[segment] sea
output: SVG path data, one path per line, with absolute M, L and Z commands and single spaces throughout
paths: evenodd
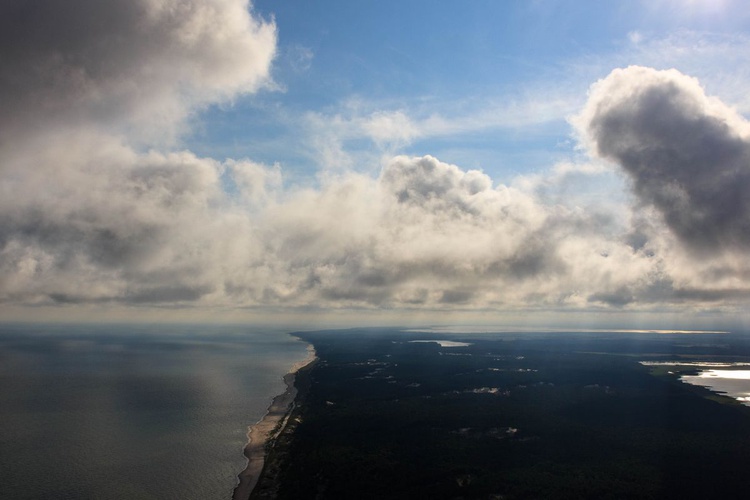
M 283 375 L 307 357 L 307 344 L 283 332 L 243 326 L 158 325 L 42 325 L 2 324 L 0 332 L 0 499 L 192 500 L 230 499 L 239 473 L 247 465 L 243 453 L 249 427 L 263 417 L 274 396 L 284 391 Z

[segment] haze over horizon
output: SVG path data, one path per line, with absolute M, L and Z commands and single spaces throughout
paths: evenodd
M 750 15 L 739 1 L 521 2 L 284 2 L 228 0 L 72 0 L 66 2 L 9 0 L 0 5 L 0 316 L 5 321 L 245 321 L 310 325 L 425 324 L 498 324 L 700 329 L 745 328 L 750 297 L 750 91 Z

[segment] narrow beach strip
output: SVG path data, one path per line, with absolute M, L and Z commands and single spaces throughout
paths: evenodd
M 286 385 L 286 391 L 274 398 L 265 416 L 248 430 L 248 442 L 244 449 L 244 454 L 248 461 L 246 468 L 238 475 L 239 483 L 234 490 L 232 500 L 248 500 L 259 479 L 265 463 L 266 455 L 266 443 L 274 439 L 283 431 L 292 408 L 297 392 L 295 385 L 295 376 L 298 370 L 313 362 L 316 358 L 315 350 L 311 344 L 307 349 L 308 354 L 306 359 L 294 365 L 289 372 L 283 378 Z

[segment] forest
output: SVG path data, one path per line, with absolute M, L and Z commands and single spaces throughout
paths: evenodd
M 402 331 L 374 329 L 299 333 L 300 338 L 314 345 L 319 360 L 297 375 L 298 401 L 286 430 L 269 447 L 269 461 L 253 498 L 416 498 L 447 499 L 470 498 L 503 499 L 546 498 L 741 498 L 746 491 L 746 466 L 750 461 L 750 409 L 730 399 L 678 381 L 678 373 L 654 372 L 640 360 L 748 359 L 746 348 L 705 335 L 686 340 L 684 335 L 545 333 L 443 336 Z M 445 348 L 436 342 L 412 342 L 432 339 L 455 340 L 471 345 Z

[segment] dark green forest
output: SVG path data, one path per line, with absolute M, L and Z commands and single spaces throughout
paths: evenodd
M 286 430 L 269 446 L 270 456 L 253 498 L 465 499 L 690 498 L 744 498 L 747 490 L 746 470 L 750 460 L 750 408 L 678 381 L 678 374 L 641 365 L 642 360 L 748 359 L 745 348 L 711 336 L 611 334 L 513 334 L 441 336 L 386 330 L 362 330 L 296 334 L 314 345 L 319 359 L 297 375 L 298 401 Z M 464 347 L 442 347 L 437 343 L 413 343 L 417 339 L 454 339 L 472 344 Z

